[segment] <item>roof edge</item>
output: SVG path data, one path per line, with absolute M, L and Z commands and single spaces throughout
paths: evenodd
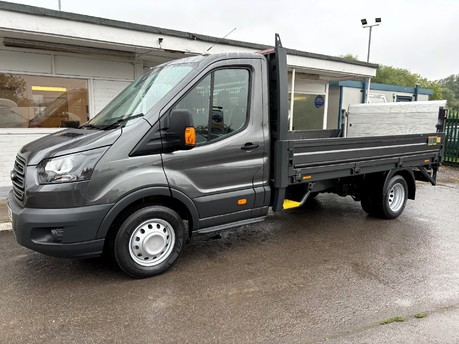
M 70 12 L 61 11 L 27 5 L 8 2 L 4 1 L 0 1 L 0 10 L 8 11 L 26 14 L 35 15 L 81 22 L 112 27 L 157 34 L 161 34 L 188 39 L 241 47 L 258 50 L 265 50 L 273 47 L 272 46 L 256 43 L 220 38 L 206 35 L 163 28 L 117 20 L 98 17 Z M 373 68 L 377 68 L 378 64 L 369 63 L 361 61 L 352 61 L 339 57 L 307 52 L 294 49 L 287 49 L 287 53 L 291 55 L 344 63 Z

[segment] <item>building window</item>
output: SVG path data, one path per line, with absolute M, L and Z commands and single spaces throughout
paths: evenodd
M 413 97 L 411 96 L 396 95 L 395 98 L 397 99 L 394 101 L 399 102 L 409 102 L 413 101 Z
M 88 80 L 69 78 L 64 78 L 0 73 L 0 128 L 17 128 L 40 127 L 44 128 L 67 127 L 77 127 L 88 120 Z
M 310 94 L 295 92 L 293 102 L 293 114 L 290 115 L 293 119 L 292 130 L 310 130 L 323 129 L 326 98 L 324 94 Z M 289 93 L 289 103 L 291 103 L 291 93 Z
M 387 100 L 384 94 L 378 94 L 370 93 L 369 96 L 368 103 L 374 104 L 387 103 Z
M 327 82 L 320 79 L 319 75 L 298 71 L 294 68 L 288 72 L 289 88 L 289 130 L 315 130 L 326 129 L 327 122 L 328 94 L 329 87 Z M 294 96 L 292 98 L 292 92 Z

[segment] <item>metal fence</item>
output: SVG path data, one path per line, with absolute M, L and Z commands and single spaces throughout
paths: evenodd
M 459 112 L 454 113 L 450 111 L 446 120 L 445 129 L 445 146 L 444 157 L 443 159 L 444 163 L 450 164 L 459 165 Z

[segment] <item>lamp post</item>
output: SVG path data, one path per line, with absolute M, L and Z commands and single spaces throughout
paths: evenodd
M 361 19 L 361 23 L 363 28 L 369 28 L 368 53 L 367 51 L 367 63 L 369 63 L 370 56 L 371 42 L 372 28 L 376 26 L 379 26 L 381 22 L 381 18 L 379 17 L 375 19 L 375 23 L 370 25 L 366 19 Z M 363 101 L 365 103 L 369 103 L 369 97 L 371 81 L 371 78 L 367 78 L 365 83 L 366 83 L 364 90 L 364 94 Z
M 381 18 L 375 18 L 375 24 L 368 24 L 367 20 L 364 18 L 365 19 L 361 19 L 362 27 L 365 28 L 369 28 L 369 34 L 368 47 L 367 58 L 367 62 L 369 62 L 370 54 L 371 42 L 372 28 L 376 26 L 379 26 L 381 22 Z

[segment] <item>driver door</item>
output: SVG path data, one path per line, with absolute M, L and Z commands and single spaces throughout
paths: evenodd
M 199 79 L 171 109 L 186 109 L 191 111 L 197 135 L 197 146 L 190 150 L 163 154 L 163 166 L 171 188 L 186 194 L 198 208 L 200 229 L 251 218 L 253 209 L 262 206 L 264 199 L 263 177 L 267 172 L 264 165 L 267 161 L 262 122 L 262 109 L 254 100 L 255 87 L 261 80 L 261 76 L 253 72 L 260 69 L 261 60 L 257 59 L 242 59 L 222 62 L 205 72 Z

